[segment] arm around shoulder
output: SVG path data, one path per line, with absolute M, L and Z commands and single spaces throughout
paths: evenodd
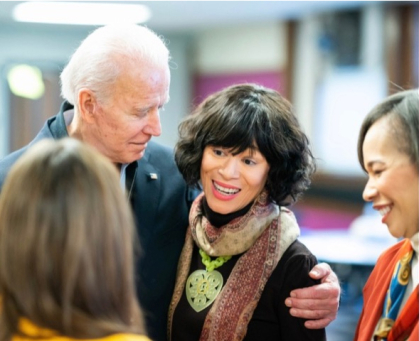
M 305 326 L 311 329 L 324 328 L 332 322 L 336 318 L 339 306 L 340 292 L 340 285 L 337 277 L 328 264 L 324 263 L 320 263 L 313 267 L 309 274 L 313 278 L 320 280 L 320 283 L 306 288 L 298 289 L 292 291 L 286 301 L 286 305 L 291 308 L 290 313 L 295 316 L 307 319 Z
M 316 257 L 307 250 L 304 245 L 297 241 L 292 249 L 298 248 L 301 251 L 289 258 L 284 268 L 285 276 L 285 284 L 281 290 L 286 290 L 281 297 L 287 297 L 291 291 L 298 290 L 305 290 L 309 288 L 320 284 L 320 281 L 309 276 L 309 272 L 317 263 Z M 290 310 L 285 305 L 283 299 L 280 303 L 280 305 L 282 312 L 282 323 L 285 323 L 286 327 L 283 331 L 285 339 L 306 340 L 326 340 L 326 335 L 323 327 L 312 329 L 307 328 L 306 324 L 308 321 L 302 317 L 290 314 Z

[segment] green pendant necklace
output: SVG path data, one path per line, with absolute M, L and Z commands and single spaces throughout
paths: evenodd
M 197 312 L 202 310 L 211 305 L 221 291 L 223 284 L 223 278 L 220 272 L 216 271 L 215 269 L 221 266 L 229 260 L 232 256 L 222 256 L 218 257 L 214 260 L 211 260 L 210 256 L 206 254 L 203 250 L 199 249 L 199 252 L 202 258 L 202 263 L 206 266 L 206 270 L 197 270 L 190 274 L 187 280 L 185 288 L 187 299 L 192 308 Z

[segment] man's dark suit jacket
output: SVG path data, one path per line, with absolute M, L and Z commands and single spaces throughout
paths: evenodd
M 143 157 L 127 167 L 127 182 L 135 174 L 131 192 L 131 183 L 127 186 L 136 221 L 137 231 L 140 242 L 140 248 L 136 268 L 137 294 L 145 314 L 147 329 L 150 337 L 154 340 L 166 340 L 167 318 L 167 312 L 173 290 L 178 259 L 183 245 L 187 226 L 190 205 L 197 193 L 187 187 L 175 164 L 172 150 L 150 141 Z M 73 108 L 69 103 L 64 102 L 58 115 L 49 119 L 35 138 L 29 145 L 7 156 L 0 161 L 0 190 L 11 167 L 29 146 L 45 138 L 59 139 L 68 136 L 64 119 L 63 112 Z M 34 181 L 42 181 L 41 178 Z

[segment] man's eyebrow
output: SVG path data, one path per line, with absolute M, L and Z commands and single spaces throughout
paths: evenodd
M 372 167 L 373 165 L 377 163 L 382 164 L 384 164 L 384 162 L 380 160 L 372 160 L 368 162 L 366 166 L 368 167 Z

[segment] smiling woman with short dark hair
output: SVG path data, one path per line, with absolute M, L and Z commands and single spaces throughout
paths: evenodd
M 277 92 L 254 84 L 242 84 L 229 87 L 207 98 L 179 127 L 180 137 L 175 149 L 175 160 L 187 183 L 201 187 L 204 191 L 194 202 L 190 211 L 188 232 L 179 263 L 176 284 L 169 312 L 169 339 L 176 340 L 325 340 L 325 329 L 309 330 L 304 325 L 305 320 L 292 316 L 284 302 L 292 290 L 313 285 L 319 282 L 309 277 L 309 272 L 317 263 L 315 256 L 298 240 L 299 228 L 293 213 L 283 206 L 295 202 L 310 183 L 310 177 L 315 168 L 307 137 L 302 131 L 288 101 Z

